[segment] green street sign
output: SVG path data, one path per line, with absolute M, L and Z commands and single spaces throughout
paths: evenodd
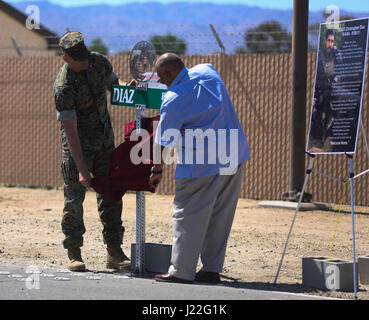
M 113 85 L 111 93 L 111 104 L 113 105 L 124 106 L 135 107 L 135 105 L 144 105 L 150 109 L 160 109 L 163 98 L 167 90 L 155 88 L 150 88 L 150 86 L 147 90 L 137 90 L 137 88 L 133 86 L 125 86 Z

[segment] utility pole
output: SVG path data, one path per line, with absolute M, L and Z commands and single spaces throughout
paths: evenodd
M 304 182 L 305 174 L 305 155 L 306 133 L 306 94 L 307 72 L 307 55 L 308 33 L 308 24 L 309 0 L 294 0 L 293 5 L 293 21 L 292 48 L 293 70 L 291 121 L 290 167 L 289 191 L 282 194 L 282 200 L 298 201 L 298 197 L 297 193 L 301 191 Z M 303 198 L 303 201 L 311 201 L 311 195 L 306 194 Z

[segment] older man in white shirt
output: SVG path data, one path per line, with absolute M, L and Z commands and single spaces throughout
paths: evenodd
M 176 185 L 173 216 L 173 240 L 171 264 L 167 273 L 154 276 L 157 281 L 191 283 L 195 280 L 201 282 L 216 283 L 220 282 L 220 276 L 224 263 L 226 248 L 240 192 L 244 163 L 251 156 L 245 135 L 227 91 L 216 69 L 211 64 L 200 64 L 188 70 L 177 55 L 167 52 L 157 60 L 156 69 L 162 83 L 168 85 L 168 91 L 165 96 L 160 111 L 160 120 L 154 142 L 163 147 L 176 147 L 178 161 L 175 173 L 175 181 Z M 161 180 L 163 162 L 154 165 L 151 178 L 151 184 L 156 187 Z M 203 268 L 196 274 L 196 267 L 200 256 Z

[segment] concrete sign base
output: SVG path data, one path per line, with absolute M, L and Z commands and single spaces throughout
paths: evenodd
M 170 265 L 171 257 L 172 246 L 170 245 L 154 243 L 145 243 L 145 268 L 147 272 L 154 273 L 166 273 Z M 136 251 L 136 244 L 132 242 L 131 247 L 131 262 L 135 261 Z M 131 265 L 131 269 L 135 268 L 133 262 Z

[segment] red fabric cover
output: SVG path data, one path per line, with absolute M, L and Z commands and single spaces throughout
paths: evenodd
M 121 144 L 111 153 L 110 160 L 110 172 L 108 176 L 104 176 L 94 177 L 91 181 L 91 186 L 97 193 L 105 195 L 113 201 L 119 201 L 127 191 L 146 191 L 155 192 L 155 190 L 149 183 L 149 178 L 151 174 L 151 169 L 153 165 L 153 140 L 155 132 L 153 130 L 153 121 L 159 121 L 160 117 L 159 115 L 155 117 L 142 119 L 141 126 L 149 132 L 151 138 L 141 141 L 131 141 L 130 138 L 132 131 L 136 129 L 136 121 L 129 122 L 125 124 L 125 141 Z M 150 159 L 138 165 L 133 164 L 130 159 L 130 150 L 138 143 L 142 145 L 149 143 L 150 145 Z

